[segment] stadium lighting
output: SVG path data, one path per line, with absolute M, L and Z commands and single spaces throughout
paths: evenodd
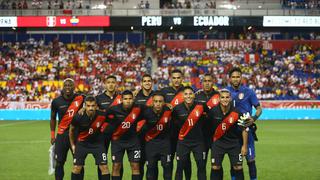
M 257 7 L 261 9 L 263 7 L 260 5 Z
M 170 26 L 170 30 L 173 30 L 173 26 Z
M 91 8 L 93 9 L 106 9 L 107 7 L 107 6 L 103 4 L 98 4 L 100 5 L 96 5 Z
M 251 30 L 252 28 L 252 26 L 250 26 L 249 25 L 248 30 Z
M 219 6 L 222 8 L 228 9 L 232 9 L 236 10 L 237 8 L 237 6 L 230 4 L 227 4 Z M 238 8 L 240 7 L 239 5 Z
M 212 30 L 213 27 L 211 26 L 210 25 L 209 30 Z
M 12 30 L 16 30 L 16 28 L 14 27 L 12 27 Z
M 130 29 L 133 30 L 134 30 L 134 27 L 132 25 Z

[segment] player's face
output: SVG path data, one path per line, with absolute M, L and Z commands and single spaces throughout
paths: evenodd
M 172 84 L 174 87 L 178 87 L 181 86 L 182 82 L 182 74 L 180 73 L 173 73 L 171 78 Z
M 152 100 L 153 105 L 152 103 L 152 105 L 154 109 L 156 112 L 160 112 L 165 104 L 164 99 L 164 97 L 163 96 L 155 95 Z
M 221 92 L 220 95 L 220 102 L 222 106 L 226 107 L 230 104 L 231 100 L 231 94 L 228 92 Z
M 108 92 L 114 92 L 116 87 L 116 79 L 112 78 L 108 78 L 105 82 L 105 87 Z
M 195 96 L 193 91 L 191 89 L 188 89 L 184 90 L 184 95 L 183 93 L 184 97 L 184 100 L 186 104 L 192 104 L 194 100 Z
M 63 87 L 63 93 L 68 96 L 72 95 L 73 94 L 75 89 L 74 82 L 70 80 L 68 80 L 64 82 Z
M 86 101 L 85 104 L 85 108 L 87 115 L 92 116 L 95 112 L 97 108 L 97 105 L 95 101 Z
M 241 78 L 241 73 L 236 71 L 232 73 L 230 79 L 231 77 L 231 85 L 234 87 L 239 87 L 241 82 L 242 76 Z
M 203 87 L 202 87 L 204 91 L 211 91 L 213 84 L 213 80 L 211 76 L 204 76 L 202 84 Z
M 133 100 L 133 96 L 129 94 L 127 95 L 123 95 L 122 97 L 123 107 L 124 109 L 128 109 L 132 107 L 134 101 Z
M 148 91 L 151 90 L 153 83 L 151 77 L 144 77 L 142 80 L 142 88 Z

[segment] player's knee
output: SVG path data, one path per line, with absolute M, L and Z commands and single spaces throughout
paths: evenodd
M 107 165 L 99 165 L 99 169 L 100 169 L 102 174 L 109 174 L 109 170 Z
M 156 167 L 157 164 L 156 163 L 151 161 L 147 161 L 147 168 L 151 169 L 155 169 L 157 166 Z
M 215 170 L 220 170 L 221 168 L 221 166 L 216 165 L 212 165 L 212 169 Z
M 235 165 L 237 166 L 233 166 L 233 169 L 236 171 L 242 170 L 243 169 L 242 165 Z
M 80 174 L 82 169 L 82 166 L 74 165 L 72 169 L 72 172 L 75 174 Z
M 249 159 L 248 158 L 247 163 L 248 165 L 252 163 L 255 163 L 255 159 L 253 158 Z
M 122 164 L 120 163 L 113 163 L 112 170 L 115 172 L 120 172 L 120 170 L 122 166 Z
M 140 167 L 138 162 L 130 162 L 130 167 L 131 165 L 132 172 L 140 172 L 140 168 L 138 167 Z
M 56 168 L 63 167 L 64 166 L 64 162 L 58 161 L 56 161 Z

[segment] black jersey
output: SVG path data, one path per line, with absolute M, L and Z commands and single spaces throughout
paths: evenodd
M 208 93 L 207 94 L 204 90 L 200 90 L 195 93 L 195 101 L 203 104 L 207 104 L 208 108 L 210 109 L 217 105 L 219 102 L 219 92 L 214 90 L 214 89 Z
M 171 85 L 170 87 L 166 87 L 161 90 L 161 91 L 165 96 L 165 102 L 167 103 L 169 103 L 173 106 L 171 107 L 175 107 L 177 105 L 182 103 L 183 101 L 183 94 L 184 86 L 182 86 L 177 90 L 175 90 Z
M 213 140 L 215 135 L 216 136 L 218 131 L 222 129 L 226 129 L 221 137 L 214 142 L 212 143 L 216 143 L 216 145 L 226 148 L 237 146 L 239 145 L 239 140 L 241 140 L 242 136 L 240 128 L 237 123 L 238 119 L 240 115 L 238 111 L 233 107 L 231 107 L 229 111 L 225 114 L 224 115 L 222 111 L 220 105 L 217 106 L 210 110 L 208 110 L 208 116 L 209 118 L 212 122 L 212 130 L 213 138 L 212 136 Z M 229 123 L 234 123 L 227 129 L 227 124 Z M 228 123 L 225 123 L 224 122 L 224 121 L 228 121 Z M 217 128 L 222 128 L 220 129 Z
M 93 144 L 103 143 L 103 136 L 100 130 L 101 125 L 102 125 L 106 118 L 105 113 L 105 112 L 100 111 L 96 111 L 95 115 L 93 117 L 89 117 L 85 112 L 81 115 L 77 113 L 73 119 L 72 121 L 72 125 L 76 128 L 78 132 L 75 134 L 78 134 L 77 138 L 79 142 L 85 142 Z
M 146 107 L 143 112 L 142 115 L 141 119 L 145 120 L 146 122 L 142 129 L 146 141 L 150 141 L 154 139 L 170 139 L 171 119 L 171 110 L 167 107 L 165 106 L 161 112 L 159 114 L 155 113 L 152 107 Z
M 53 100 L 51 104 L 51 114 L 52 112 L 55 118 L 58 113 L 58 120 L 59 118 L 58 125 L 58 134 L 62 134 L 63 133 L 69 129 L 69 126 L 73 118 L 77 113 L 78 110 L 82 107 L 84 99 L 84 95 L 74 94 L 70 99 L 66 99 L 61 95 Z
M 206 107 L 202 104 L 194 102 L 194 103 L 190 108 L 190 109 L 183 103 L 180 104 L 175 107 L 172 112 L 172 117 L 175 125 L 178 129 L 178 134 L 179 140 L 181 140 L 193 142 L 201 142 L 204 140 L 203 137 L 202 125 L 203 121 L 202 122 L 201 117 L 206 110 Z
M 141 89 L 135 97 L 135 104 L 141 105 L 145 105 L 150 106 L 152 102 L 152 98 L 153 92 L 152 90 L 151 93 L 147 96 L 146 97 L 143 93 L 143 89 L 142 91 Z
M 116 105 L 121 103 L 121 95 L 119 95 L 116 93 L 111 97 L 106 94 L 106 92 L 102 92 L 104 93 L 98 95 L 97 97 L 96 95 L 96 100 L 99 108 L 102 110 L 106 110 L 111 106 Z
M 141 107 L 137 105 L 134 105 L 130 110 L 126 110 L 124 109 L 122 104 L 118 104 L 120 105 L 113 106 L 108 109 L 106 113 L 106 122 L 110 124 L 111 126 L 112 135 L 112 139 L 115 140 L 130 141 L 131 138 L 135 138 L 137 137 L 136 128 L 138 120 L 140 120 L 141 112 Z

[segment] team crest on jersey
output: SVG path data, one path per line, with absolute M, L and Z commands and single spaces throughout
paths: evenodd
M 230 117 L 229 122 L 230 123 L 232 124 L 234 119 L 232 118 L 234 117 Z
M 238 97 L 241 101 L 244 97 L 244 93 L 239 93 Z
M 136 118 L 136 114 L 132 114 L 132 118 L 135 119 Z
M 97 128 L 101 127 L 100 126 L 100 122 L 97 122 L 96 125 Z
M 165 116 L 164 122 L 167 123 L 168 122 L 168 118 L 166 117 Z
M 218 99 L 214 98 L 212 101 L 214 105 L 218 104 L 219 100 L 218 102 Z

